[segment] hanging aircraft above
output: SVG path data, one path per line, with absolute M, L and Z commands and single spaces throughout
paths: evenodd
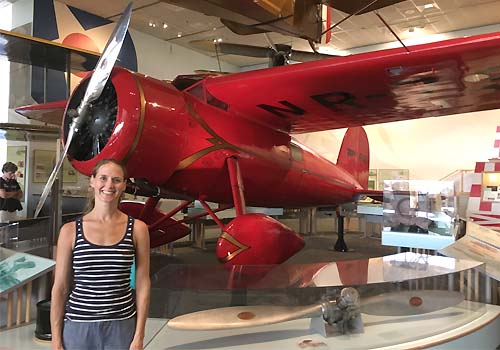
M 205 40 L 190 41 L 191 46 L 208 52 L 215 53 L 217 57 L 220 55 L 238 55 L 254 57 L 261 57 L 269 59 L 269 67 L 281 66 L 287 64 L 291 61 L 300 62 L 306 62 L 330 58 L 339 56 L 296 50 L 292 49 L 291 45 L 281 44 L 271 44 L 268 48 L 255 46 Z
M 189 232 L 184 220 L 176 221 L 171 217 L 195 200 L 199 200 L 223 232 L 218 241 L 216 255 L 223 264 L 279 264 L 302 248 L 304 241 L 294 231 L 269 216 L 246 213 L 246 206 L 285 207 L 333 206 L 357 200 L 361 195 L 381 193 L 367 190 L 369 162 L 369 148 L 364 125 L 500 108 L 500 92 L 496 83 L 499 78 L 500 34 L 494 33 L 416 46 L 354 55 L 261 70 L 219 76 L 203 75 L 180 76 L 170 83 L 113 66 L 126 29 L 131 8 L 130 4 L 110 40 L 94 71 L 75 90 L 69 100 L 20 108 L 18 112 L 32 117 L 48 110 L 61 116 L 65 151 L 57 164 L 59 168 L 67 152 L 75 169 L 88 176 L 98 160 L 114 158 L 125 162 L 130 177 L 134 179 L 129 185 L 129 192 L 150 197 L 145 204 L 124 203 L 122 209 L 149 224 L 152 247 L 178 239 Z M 348 127 L 336 165 L 293 140 L 292 134 Z M 160 198 L 182 199 L 182 203 L 169 213 L 161 213 L 156 207 Z M 217 217 L 216 211 L 235 206 L 237 217 L 225 226 Z M 221 203 L 221 208 L 213 211 L 205 201 Z M 46 197 L 54 179 L 52 175 L 41 198 Z
M 395 4 L 404 0 L 337 0 L 333 1 L 309 0 L 245 0 L 236 2 L 229 0 L 186 0 L 161 0 L 164 2 L 219 18 L 224 25 L 236 34 L 245 35 L 270 32 L 274 32 L 305 39 L 311 42 L 318 43 L 323 41 L 329 42 L 330 17 L 326 7 L 331 7 L 352 15 L 362 14 Z

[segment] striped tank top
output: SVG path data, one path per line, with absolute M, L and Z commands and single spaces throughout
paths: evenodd
M 73 288 L 66 306 L 65 319 L 70 321 L 89 322 L 119 320 L 128 319 L 136 314 L 135 304 L 130 283 L 130 274 L 135 252 L 133 237 L 134 218 L 129 215 L 125 234 L 118 243 L 108 246 L 97 245 L 90 242 L 86 239 L 83 231 L 82 218 L 76 219 L 76 235 L 73 253 L 73 273 L 74 277 Z

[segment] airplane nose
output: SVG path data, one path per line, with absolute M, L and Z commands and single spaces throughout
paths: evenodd
M 108 80 L 100 97 L 95 101 L 91 105 L 88 112 L 90 116 L 81 126 L 81 132 L 75 134 L 74 138 L 68 152 L 71 157 L 77 160 L 82 161 L 90 160 L 98 155 L 107 144 L 115 126 L 117 113 L 117 96 L 115 88 L 111 80 Z M 74 93 L 71 99 L 67 110 L 70 111 L 75 108 L 80 101 L 84 92 L 88 84 L 88 80 L 80 85 Z M 70 125 L 72 118 L 66 117 L 64 123 L 65 135 L 68 134 Z

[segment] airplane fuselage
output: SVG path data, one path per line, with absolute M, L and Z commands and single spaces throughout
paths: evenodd
M 356 197 L 355 190 L 362 188 L 358 181 L 346 171 L 295 141 L 288 134 L 254 122 L 221 103 L 214 103 L 205 92 L 202 81 L 180 92 L 169 83 L 124 70 L 115 68 L 111 78 L 117 95 L 118 105 L 115 127 L 106 145 L 96 157 L 126 159 L 129 177 L 146 179 L 150 182 L 182 197 L 198 198 L 221 203 L 232 203 L 232 196 L 226 160 L 231 157 L 238 158 L 247 206 L 300 207 L 323 205 L 333 205 L 352 201 Z M 95 159 L 81 161 L 73 160 L 74 167 L 88 175 Z

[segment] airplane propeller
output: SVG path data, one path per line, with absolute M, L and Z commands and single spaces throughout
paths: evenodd
M 190 45 L 198 49 L 205 51 L 230 55 L 236 55 L 261 58 L 269 58 L 270 62 L 270 66 L 278 66 L 287 64 L 291 60 L 301 62 L 305 62 L 336 57 L 338 56 L 305 51 L 295 50 L 289 45 L 285 44 L 270 44 L 270 47 L 262 47 L 247 45 L 222 42 L 215 42 L 208 40 L 195 40 L 190 42 Z
M 36 218 L 41 210 L 64 160 L 67 153 L 72 144 L 73 137 L 80 132 L 83 124 L 88 121 L 89 116 L 89 112 L 92 107 L 92 102 L 99 98 L 105 87 L 112 70 L 117 59 L 127 32 L 131 15 L 133 2 L 130 2 L 117 23 L 111 36 L 107 43 L 103 52 L 87 85 L 83 98 L 75 110 L 68 107 L 67 115 L 72 118 L 66 138 L 65 146 L 46 184 L 36 208 L 34 216 Z M 93 151 L 96 151 L 100 145 L 98 140 L 97 145 L 93 146 Z M 96 120 L 96 126 L 99 126 L 99 121 Z
M 421 290 L 387 293 L 360 300 L 358 292 L 352 287 L 342 289 L 340 297 L 333 300 L 326 300 L 320 303 L 303 306 L 237 306 L 206 310 L 182 315 L 171 319 L 167 324 L 170 328 L 180 330 L 219 330 L 268 325 L 297 319 L 323 316 L 324 320 L 331 324 L 341 320 L 350 320 L 357 314 L 362 313 L 383 316 L 402 316 L 424 314 L 456 305 L 465 299 L 461 292 L 455 292 L 435 290 Z

